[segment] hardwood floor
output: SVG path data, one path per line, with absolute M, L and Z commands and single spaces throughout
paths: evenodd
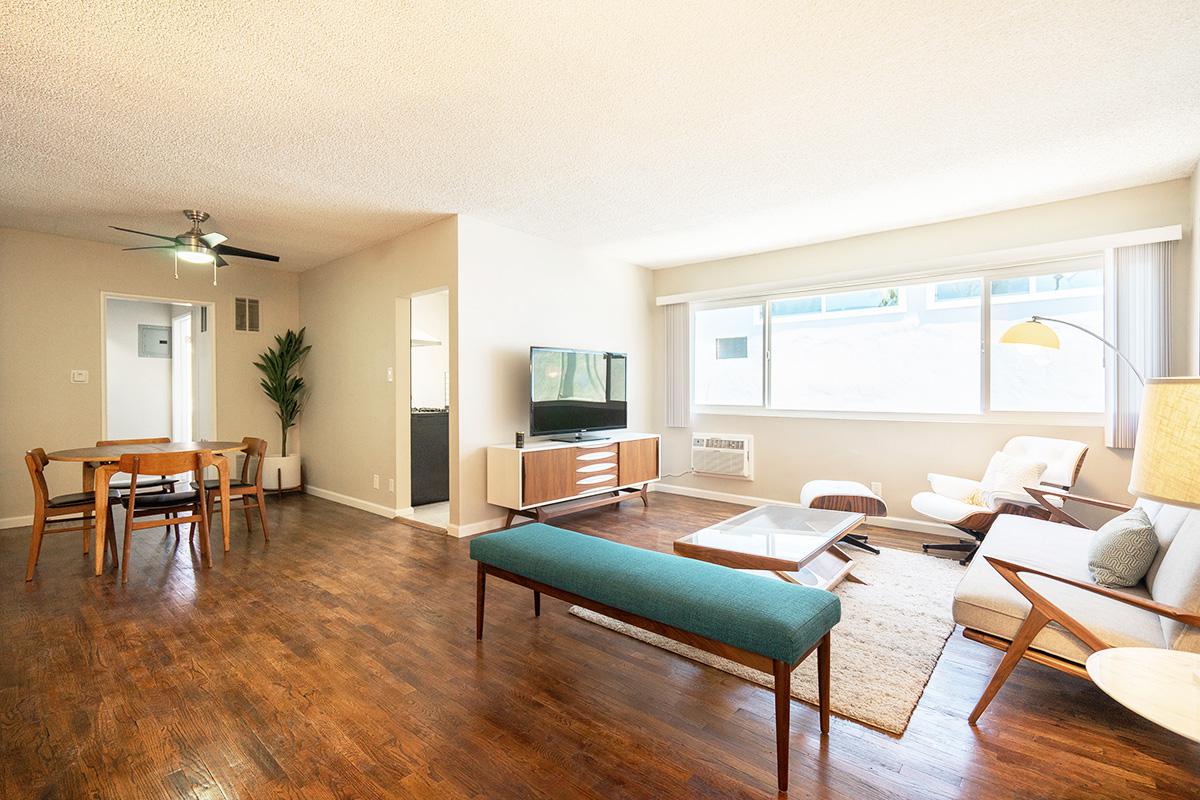
M 137 533 L 126 587 L 111 572 L 93 579 L 74 536 L 47 538 L 34 582 L 23 583 L 28 528 L 0 532 L 0 797 L 241 798 L 774 797 L 773 693 L 572 617 L 563 603 L 546 597 L 535 620 L 530 592 L 498 581 L 488 587 L 487 638 L 474 641 L 474 565 L 463 542 L 306 496 L 267 499 L 272 539 L 268 545 L 235 514 L 231 553 L 214 548 L 214 569 L 199 569 L 197 554 L 157 530 Z M 816 710 L 797 701 L 792 705 L 791 798 L 1195 798 L 1200 792 L 1200 748 L 1125 711 L 1090 684 L 1036 665 L 1021 664 L 975 730 L 965 721 L 1000 654 L 956 635 L 951 638 L 906 733 L 900 739 L 835 716 L 829 738 L 819 738 Z M 647 510 L 633 502 L 558 520 L 558 525 L 653 549 L 669 550 L 672 539 L 740 510 L 735 506 L 656 493 Z M 895 532 L 871 531 L 875 544 L 913 547 L 919 539 Z

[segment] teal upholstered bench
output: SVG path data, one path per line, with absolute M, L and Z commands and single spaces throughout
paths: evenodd
M 478 537 L 470 543 L 470 557 L 477 561 L 477 639 L 482 639 L 486 577 L 490 574 L 534 590 L 534 615 L 540 614 L 540 595 L 544 593 L 773 675 L 775 680 L 776 724 L 779 788 L 786 792 L 791 672 L 809 654 L 817 650 L 821 731 L 828 733 L 830 632 L 840 618 L 840 601 L 832 593 L 746 573 L 718 565 L 646 550 L 537 523 Z

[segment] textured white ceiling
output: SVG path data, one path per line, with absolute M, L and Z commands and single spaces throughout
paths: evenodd
M 269 2 L 254 0 L 98 3 L 0 0 L 0 225 L 134 244 L 138 238 L 107 230 L 108 223 L 170 233 L 186 228 L 179 209 L 202 207 L 234 245 L 281 254 L 283 268 L 305 269 L 451 213 L 467 214 L 636 263 L 663 265 L 768 249 L 1043 202 L 1186 175 L 1200 153 L 1200 3 L 1184 0 L 774 2 L 558 2 Z

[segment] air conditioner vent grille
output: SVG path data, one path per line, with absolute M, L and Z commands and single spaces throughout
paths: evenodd
M 753 439 L 752 435 L 728 434 L 711 434 L 695 433 L 692 438 L 692 470 L 699 474 L 744 479 L 753 479 Z

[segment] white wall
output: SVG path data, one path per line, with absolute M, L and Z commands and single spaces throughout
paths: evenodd
M 583 254 L 564 246 L 467 217 L 459 217 L 458 373 L 457 397 L 451 400 L 458 416 L 458 459 L 457 492 L 452 485 L 451 532 L 462 536 L 502 524 L 503 513 L 486 502 L 486 446 L 512 441 L 515 431 L 528 429 L 529 379 L 529 346 L 540 345 L 627 352 L 629 356 L 629 429 L 636 431 L 653 431 L 652 384 L 653 305 L 650 270 Z
M 981 476 L 991 454 L 1013 435 L 1032 434 L 1085 441 L 1091 447 L 1077 487 L 1082 494 L 1126 500 L 1131 452 L 1105 448 L 1100 427 L 1031 426 L 994 423 L 790 418 L 736 415 L 697 415 L 689 429 L 665 428 L 665 395 L 661 382 L 656 389 L 655 418 L 663 432 L 663 472 L 684 472 L 690 464 L 690 431 L 755 434 L 756 468 L 754 481 L 687 476 L 666 481 L 689 489 L 795 502 L 804 481 L 821 478 L 880 481 L 892 517 L 915 517 L 908 503 L 913 494 L 926 488 L 925 474 L 932 471 L 969 476 Z M 1193 185 L 1187 180 L 1178 180 L 1040 206 L 760 254 L 654 271 L 656 296 L 792 281 L 797 283 L 871 278 L 902 274 L 924 261 L 1177 224 L 1183 225 L 1184 239 L 1177 245 L 1172 276 L 1172 368 L 1178 375 L 1194 372 L 1197 347 L 1193 335 Z M 663 332 L 660 314 L 655 352 L 661 375 Z
M 411 407 L 440 408 L 447 404 L 447 384 L 450 366 L 449 351 L 449 291 L 439 291 L 413 297 L 411 301 L 411 326 L 413 331 L 419 331 L 439 341 L 439 345 L 428 345 L 411 348 Z
M 107 422 L 105 436 L 110 439 L 170 437 L 172 432 L 172 393 L 171 358 L 139 357 L 139 325 L 164 326 L 170 335 L 172 312 L 171 304 L 110 298 L 106 302 L 106 360 L 105 369 Z

